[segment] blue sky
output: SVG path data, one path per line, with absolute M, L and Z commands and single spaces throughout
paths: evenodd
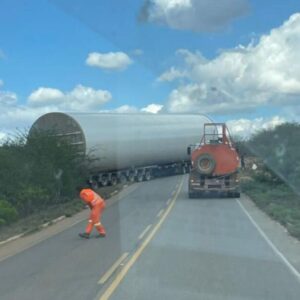
M 146 17 L 140 20 L 141 10 L 145 1 L 141 0 L 120 1 L 116 0 L 51 0 L 1 0 L 0 6 L 0 92 L 14 94 L 16 100 L 12 105 L 33 110 L 44 101 L 47 107 L 47 99 L 38 99 L 38 94 L 31 98 L 38 101 L 29 103 L 30 95 L 40 88 L 48 88 L 58 90 L 67 95 L 79 85 L 97 90 L 109 91 L 111 98 L 100 105 L 96 110 L 112 110 L 125 105 L 140 109 L 154 103 L 168 107 L 169 112 L 202 112 L 200 107 L 204 107 L 203 111 L 217 120 L 233 120 L 241 118 L 251 119 L 256 118 L 270 118 L 282 112 L 281 104 L 265 101 L 253 102 L 262 104 L 236 110 L 208 109 L 209 101 L 218 96 L 225 102 L 245 94 L 226 84 L 225 78 L 209 98 L 200 97 L 197 102 L 188 99 L 188 108 L 184 107 L 182 95 L 180 95 L 197 83 L 200 93 L 204 91 L 201 82 L 207 82 L 206 91 L 210 92 L 210 85 L 215 86 L 209 73 L 209 83 L 201 70 L 201 77 L 195 66 L 187 65 L 186 60 L 189 54 L 201 65 L 201 56 L 212 62 L 220 57 L 222 51 L 231 51 L 241 45 L 247 47 L 251 42 L 255 45 L 259 45 L 261 36 L 270 34 L 271 29 L 280 28 L 291 16 L 300 11 L 300 2 L 293 0 L 268 0 L 264 1 L 254 0 L 228 0 L 228 9 L 212 15 L 210 20 L 209 10 L 218 10 L 206 0 L 198 0 L 204 5 L 193 10 L 198 13 L 196 21 L 190 24 L 186 18 L 189 12 L 182 4 L 189 2 L 195 4 L 195 0 L 179 0 L 176 9 L 168 7 L 168 11 L 164 10 L 164 16 L 158 8 L 165 7 L 165 0 L 150 0 Z M 93 52 L 100 53 L 119 52 L 126 53 L 132 63 L 122 70 L 115 70 L 89 66 L 86 62 L 88 55 Z M 158 77 L 172 68 L 183 74 L 174 79 L 157 81 Z M 0 124 L 4 128 L 10 128 L 15 124 L 7 124 L 7 119 L 2 114 L 3 120 Z M 176 54 L 177 49 L 186 49 L 185 54 Z M 197 23 L 200 18 L 207 19 L 205 24 Z M 21 125 L 31 121 L 26 110 L 27 118 Z M 221 24 L 217 30 L 213 29 L 214 24 Z M 5 111 L 12 108 L 5 103 Z M 174 100 L 175 94 L 182 98 Z M 174 15 L 183 22 L 174 19 Z M 180 101 L 180 106 L 173 106 Z M 95 109 L 94 105 L 86 108 Z M 295 80 L 300 78 L 296 73 Z M 228 82 L 233 77 L 228 76 Z M 297 44 L 294 51 L 298 51 Z M 226 0 L 223 1 L 226 9 Z

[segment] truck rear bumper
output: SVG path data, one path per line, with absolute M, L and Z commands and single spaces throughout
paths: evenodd
M 197 185 L 190 185 L 189 188 L 189 190 L 200 192 L 208 192 L 212 191 L 217 192 L 231 192 L 239 190 L 239 186 L 223 187 L 225 186 L 216 187 L 218 186 L 212 187 L 208 187 Z

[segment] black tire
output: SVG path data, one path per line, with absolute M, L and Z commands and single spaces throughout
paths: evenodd
M 150 171 L 146 171 L 145 176 L 145 180 L 147 181 L 151 180 L 151 172 Z
M 130 182 L 131 183 L 135 181 L 135 178 L 134 173 L 131 172 L 131 174 L 130 172 L 127 178 L 129 183 Z
M 144 175 L 140 172 L 139 171 L 136 177 L 137 182 L 142 182 L 144 179 Z
M 93 180 L 90 184 L 90 187 L 94 190 L 100 187 L 99 186 L 99 185 L 97 181 Z
M 212 156 L 210 154 L 206 153 L 201 155 L 196 159 L 195 163 L 195 167 L 197 171 L 201 174 L 208 175 L 212 173 L 215 168 L 216 164 L 216 162 Z
M 106 176 L 102 176 L 100 180 L 100 182 L 103 187 L 107 186 L 109 182 L 108 181 L 108 177 Z
M 113 175 L 112 177 L 111 175 L 111 178 L 110 182 L 112 186 L 113 186 L 117 185 L 118 181 L 117 176 Z
M 127 181 L 127 179 L 125 175 L 121 174 L 119 178 L 119 182 L 122 184 L 125 184 Z

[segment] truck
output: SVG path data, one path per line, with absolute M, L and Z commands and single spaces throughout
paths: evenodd
M 186 145 L 197 141 L 199 134 L 199 124 L 209 123 L 210 119 L 204 115 L 196 114 L 151 114 L 147 113 L 131 114 L 107 113 L 72 113 L 52 112 L 43 115 L 36 120 L 30 129 L 29 136 L 37 131 L 48 132 L 64 139 L 76 148 L 78 152 L 84 156 L 88 156 L 93 163 L 90 166 L 90 174 L 88 181 L 92 187 L 112 185 L 128 182 L 149 180 L 153 178 L 166 175 L 189 173 L 190 161 L 186 151 Z
M 238 152 L 234 145 L 229 133 L 228 129 L 225 123 L 206 123 L 204 126 L 202 137 L 199 144 L 191 145 L 187 148 L 187 152 L 190 156 L 191 166 L 188 183 L 188 188 L 189 198 L 194 198 L 201 197 L 215 193 L 230 197 L 240 197 L 240 191 L 238 173 L 240 166 L 240 160 Z

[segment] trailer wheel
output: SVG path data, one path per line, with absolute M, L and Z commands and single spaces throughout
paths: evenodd
M 151 172 L 150 171 L 146 171 L 145 176 L 145 180 L 147 181 L 151 180 Z
M 134 182 L 135 178 L 134 173 L 132 172 L 130 173 L 129 174 L 127 178 L 130 183 Z
M 117 185 L 118 181 L 117 176 L 113 175 L 112 174 L 111 179 L 110 181 L 112 186 L 113 186 Z
M 208 175 L 212 173 L 215 168 L 216 164 L 216 162 L 212 156 L 210 154 L 206 153 L 201 155 L 196 159 L 195 166 L 197 170 L 200 174 L 204 174 Z
M 119 182 L 122 184 L 125 184 L 127 180 L 126 176 L 123 174 L 121 174 L 119 178 Z
M 101 177 L 100 182 L 103 187 L 107 186 L 108 184 L 108 177 L 104 175 L 102 176 Z
M 97 181 L 93 180 L 94 181 L 90 182 L 90 185 L 93 190 L 97 189 L 99 186 Z
M 137 182 L 142 182 L 144 178 L 143 174 L 141 173 L 143 172 L 138 172 L 136 179 L 137 179 Z

